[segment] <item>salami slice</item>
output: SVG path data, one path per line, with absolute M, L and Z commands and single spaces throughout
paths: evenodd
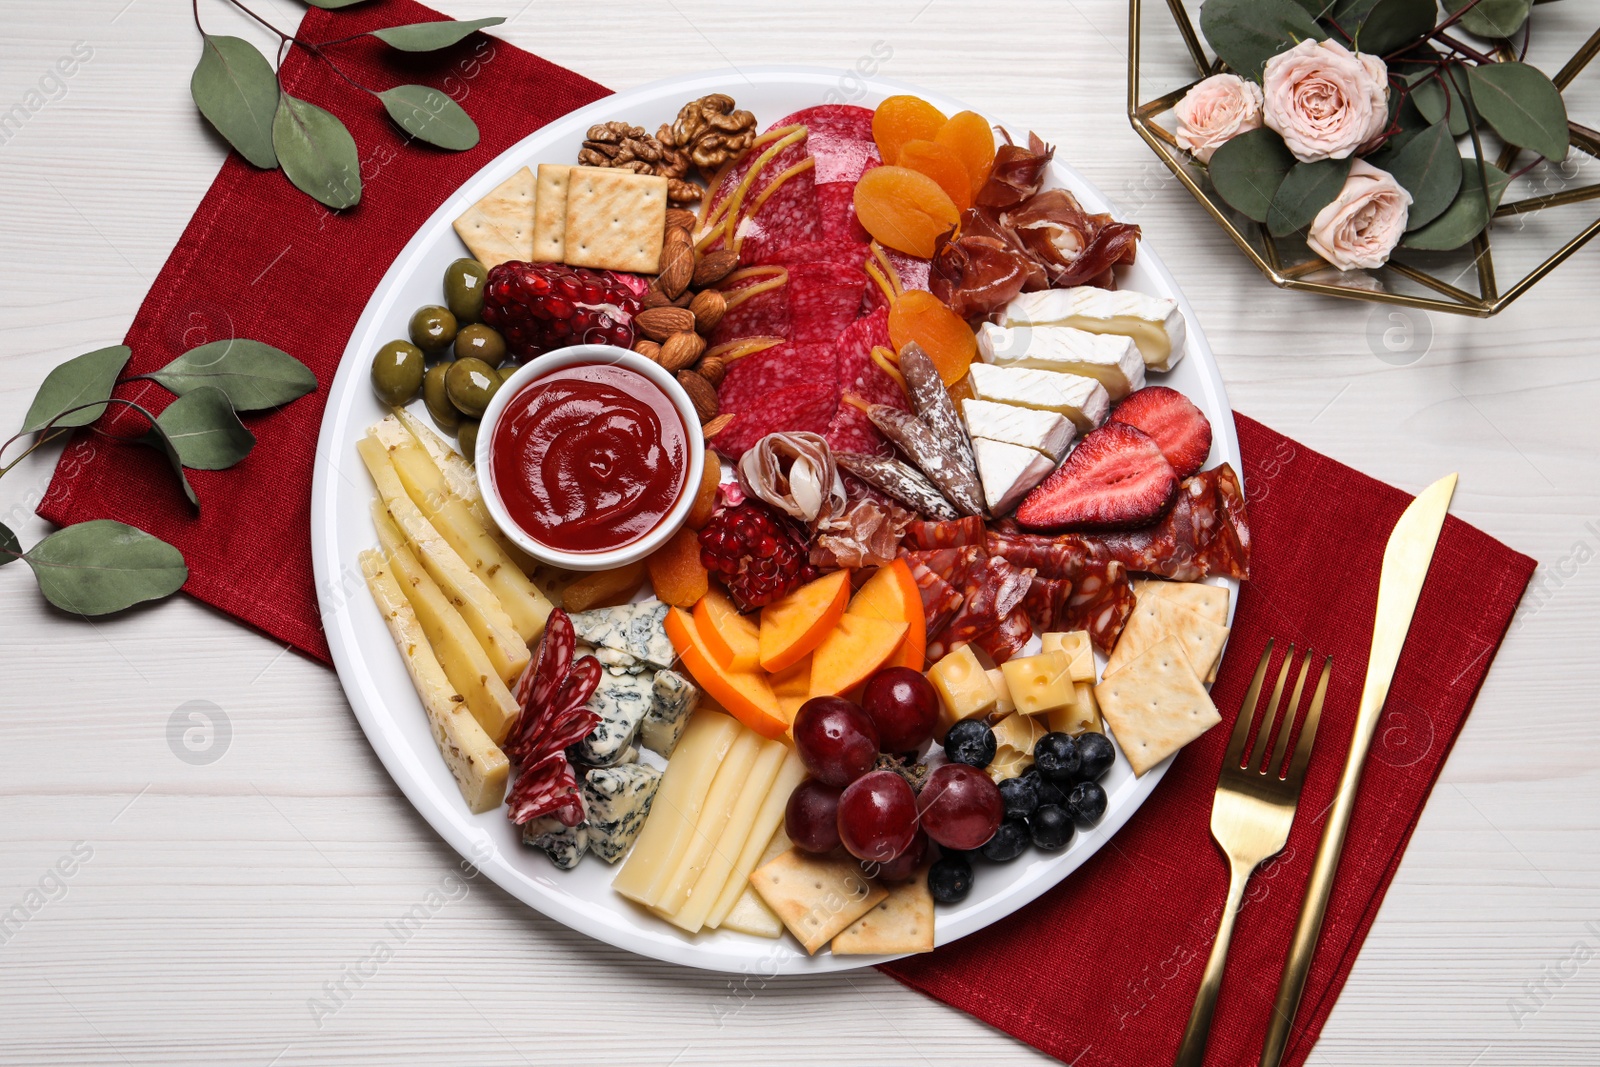
M 815 195 L 821 228 L 825 239 L 856 242 L 864 245 L 870 241 L 870 236 L 858 220 L 853 202 L 856 182 L 852 181 L 831 181 L 815 185 Z
M 1182 482 L 1176 502 L 1161 521 L 1143 529 L 1091 535 L 1069 535 L 1059 539 L 1086 555 L 1117 561 L 1131 570 L 1158 575 L 1180 581 L 1196 581 L 1213 574 L 1247 580 L 1249 573 L 1250 537 L 1247 511 L 1236 473 L 1227 464 L 1195 475 Z
M 891 450 L 877 430 L 860 410 L 849 404 L 840 404 L 823 435 L 833 450 L 871 455 L 881 454 Z
M 923 421 L 969 471 L 973 482 L 977 482 L 977 469 L 973 449 L 963 422 L 937 368 L 918 344 L 909 341 L 900 352 L 900 368 L 914 408 Z
M 799 385 L 804 385 L 820 389 L 832 397 L 836 406 L 839 393 L 833 383 L 835 375 L 835 352 L 832 344 L 814 344 L 798 345 L 785 343 L 743 357 L 728 365 L 725 378 L 718 390 L 719 407 L 736 415 L 763 404 L 771 393 Z
M 1068 610 L 1068 604 L 1073 588 L 1071 580 L 1042 577 L 1036 575 L 1024 599 L 1024 607 L 1033 626 L 1039 631 L 1046 632 L 1060 631 L 1064 629 L 1063 622 Z
M 908 560 L 925 566 L 959 589 L 966 598 L 970 593 L 969 580 L 974 568 L 987 558 L 981 546 L 975 545 L 965 545 L 956 547 L 922 550 L 902 549 L 901 555 Z
M 964 517 L 947 521 L 913 521 L 907 528 L 903 537 L 903 544 L 910 548 L 926 550 L 970 546 L 983 546 L 986 553 L 999 554 L 988 544 L 983 519 L 976 517 Z M 1021 563 L 1026 567 L 1032 564 Z
M 860 269 L 870 254 L 867 244 L 850 239 L 841 239 L 824 236 L 821 240 L 798 243 L 775 253 L 769 262 L 776 265 L 784 265 L 813 262 L 839 264 Z
M 808 131 L 807 143 L 816 161 L 816 181 L 819 185 L 834 182 L 855 182 L 867 170 L 882 163 L 881 156 L 872 137 L 872 111 L 855 105 L 818 105 L 795 113 L 774 124 L 773 129 L 795 125 L 804 125 Z
M 584 813 L 573 770 L 563 751 L 557 751 L 519 774 L 507 798 L 508 816 L 515 825 L 522 825 L 543 815 L 556 815 L 565 825 L 575 826 L 583 821 Z
M 1136 604 L 1136 599 L 1126 567 L 1115 561 L 1097 561 L 1086 565 L 1084 571 L 1074 583 L 1065 612 L 1058 616 L 1057 627 L 1062 630 L 1087 629 L 1094 646 L 1107 655 L 1115 645 Z
M 1034 575 L 1033 570 L 1017 568 L 1002 558 L 985 556 L 975 562 L 957 587 L 964 597 L 962 606 L 943 630 L 928 641 L 927 658 L 932 663 L 963 645 L 972 643 L 1002 625 L 1007 616 L 1023 608 L 1025 597 Z M 948 551 L 979 551 L 974 545 L 964 550 L 943 550 Z
M 743 264 L 766 262 L 768 258 L 789 245 L 821 238 L 822 230 L 817 207 L 814 169 L 806 138 L 785 146 L 766 157 L 781 138 L 757 144 L 727 172 L 710 195 L 709 218 L 720 218 L 719 225 L 725 229 L 728 211 L 738 213 L 732 232 Z M 708 248 L 724 247 L 727 241 L 719 237 Z
M 755 337 L 772 337 L 789 338 L 791 330 L 788 280 L 775 270 L 750 274 L 720 288 L 731 305 L 708 338 L 709 346 L 715 346 Z M 744 297 L 740 294 L 759 287 L 760 291 Z M 781 284 L 774 283 L 783 277 Z
M 975 472 L 963 462 L 950 443 L 937 436 L 925 422 L 903 410 L 878 403 L 868 408 L 867 413 L 874 426 L 910 459 L 957 509 L 967 515 L 980 516 L 984 513 L 982 493 Z
M 856 322 L 868 280 L 861 268 L 828 263 L 800 263 L 789 267 L 790 339 L 793 343 L 834 342 Z
M 897 459 L 842 450 L 836 447 L 833 452 L 839 468 L 855 476 L 892 497 L 918 514 L 941 520 L 954 520 L 958 515 L 935 487 L 913 468 Z M 841 411 L 854 410 L 850 405 L 841 405 Z
M 978 637 L 974 642 L 988 654 L 996 664 L 1003 664 L 1018 654 L 1033 635 L 1034 631 L 1027 611 L 1022 607 L 1017 607 L 1001 619 L 997 626 Z
M 749 405 L 736 413 L 733 422 L 713 439 L 712 444 L 720 452 L 736 460 L 749 448 L 769 433 L 781 431 L 799 431 L 824 432 L 838 406 L 838 394 L 831 384 L 808 383 L 795 385 L 753 397 Z
M 925 564 L 917 560 L 908 558 L 902 553 L 901 558 L 906 559 L 910 570 L 919 588 L 923 605 L 926 633 L 936 634 L 942 631 L 961 606 L 964 599 L 959 591 Z

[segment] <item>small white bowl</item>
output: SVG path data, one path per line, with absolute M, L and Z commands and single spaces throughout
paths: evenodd
M 481 419 L 475 454 L 478 481 L 490 516 L 512 542 L 542 563 L 569 570 L 592 571 L 614 568 L 645 558 L 674 535 L 686 519 L 704 473 L 705 448 L 698 415 L 689 396 L 673 376 L 657 364 L 633 352 L 612 345 L 586 344 L 564 348 L 537 357 L 514 373 L 493 396 Z M 572 552 L 554 548 L 534 538 L 511 518 L 496 485 L 491 455 L 498 421 L 511 399 L 531 383 L 568 366 L 597 363 L 616 365 L 634 371 L 656 385 L 670 399 L 683 422 L 688 444 L 688 469 L 680 497 L 659 524 L 646 535 L 619 548 L 602 552 Z

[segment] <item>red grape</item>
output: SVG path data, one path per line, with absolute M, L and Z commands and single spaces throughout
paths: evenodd
M 826 854 L 840 845 L 837 823 L 840 789 L 809 778 L 795 788 L 786 806 L 785 830 L 795 846 L 803 851 L 818 854 Z
M 929 839 L 924 831 L 918 829 L 913 838 L 911 845 L 897 857 L 885 863 L 877 864 L 862 864 L 869 877 L 876 877 L 887 882 L 900 882 L 910 880 L 926 858 Z
M 896 753 L 920 750 L 932 736 L 939 718 L 940 702 L 935 689 L 922 674 L 908 667 L 898 666 L 882 670 L 873 675 L 866 685 L 862 698 L 863 708 L 877 726 L 882 751 Z
M 845 788 L 840 798 L 837 819 L 840 840 L 848 852 L 861 860 L 884 863 L 894 859 L 911 847 L 917 831 L 917 812 L 916 795 L 903 778 L 891 771 L 868 772 Z
M 835 697 L 816 697 L 805 702 L 796 715 L 792 728 L 796 748 L 810 774 L 828 785 L 843 788 L 862 776 L 874 766 L 879 748 L 878 732 L 872 721 L 860 707 L 850 701 Z
M 967 850 L 978 848 L 995 834 L 1004 814 L 1004 804 L 999 790 L 986 773 L 967 764 L 951 763 L 935 769 L 930 775 L 918 799 L 922 827 L 935 842 L 952 849 Z

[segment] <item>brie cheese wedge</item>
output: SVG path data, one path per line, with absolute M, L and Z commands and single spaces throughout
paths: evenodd
M 1003 309 L 1001 325 L 1006 327 L 1067 326 L 1093 333 L 1127 336 L 1136 343 L 1149 370 L 1164 371 L 1171 369 L 1182 357 L 1186 334 L 1185 321 L 1175 301 L 1132 291 L 1112 291 L 1090 286 L 1065 289 L 1050 289 L 1018 295 Z
M 978 347 L 985 361 L 1000 366 L 1013 366 L 1055 371 L 1095 378 L 1104 385 L 1112 402 L 1116 403 L 1145 384 L 1145 365 L 1142 353 L 1132 338 L 1117 334 L 1100 334 L 1065 326 L 1048 326 L 1007 328 L 985 322 L 977 333 Z
M 970 385 L 976 399 L 1040 410 L 1057 412 L 1072 421 L 1079 431 L 1086 433 L 1104 423 L 1110 411 L 1109 395 L 1101 382 L 1082 376 L 1027 368 L 999 367 L 984 363 L 973 363 L 969 372 Z
M 962 403 L 963 413 L 970 437 L 1018 445 L 1039 451 L 1057 463 L 1064 458 L 1076 435 L 1076 430 L 1071 422 L 1056 412 L 1035 410 L 981 400 L 964 399 Z
M 1008 513 L 1041 481 L 1055 469 L 1056 463 L 1044 454 L 1022 446 L 975 437 L 972 442 L 980 480 L 990 514 L 1000 516 Z

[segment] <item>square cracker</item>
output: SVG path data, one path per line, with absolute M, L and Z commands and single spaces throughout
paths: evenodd
M 888 890 L 887 896 L 858 920 L 832 939 L 832 952 L 837 955 L 878 954 L 929 952 L 934 948 L 935 911 L 933 898 L 927 884 L 927 866 L 922 866 L 909 881 Z
M 535 182 L 533 172 L 525 167 L 518 171 L 455 220 L 453 227 L 475 257 L 488 269 L 506 261 L 525 261 L 532 258 Z
M 1227 625 L 1230 592 L 1228 588 L 1199 583 L 1191 583 L 1149 579 L 1137 579 L 1132 583 L 1136 596 L 1141 602 L 1148 596 L 1168 600 L 1195 613 L 1219 626 Z
M 751 874 L 751 884 L 760 896 L 811 955 L 884 899 L 889 894 L 882 887 L 866 880 L 855 861 L 807 856 L 792 848 L 757 869 Z
M 1120 670 L 1165 636 L 1173 636 L 1178 639 L 1197 676 L 1207 681 L 1213 675 L 1230 630 L 1162 597 L 1147 597 L 1137 604 L 1108 660 L 1104 674 L 1106 678 Z
M 564 262 L 565 246 L 565 227 L 569 178 L 573 167 L 569 165 L 539 164 L 537 176 L 533 231 L 532 261 L 559 263 Z
M 1215 706 L 1191 666 L 1177 637 L 1165 636 L 1115 674 L 1107 677 L 1094 690 L 1102 713 L 1122 751 L 1127 755 L 1138 777 L 1221 721 Z
M 573 167 L 569 173 L 564 238 L 564 261 L 567 265 L 651 274 L 658 272 L 667 205 L 667 179 L 606 168 Z

